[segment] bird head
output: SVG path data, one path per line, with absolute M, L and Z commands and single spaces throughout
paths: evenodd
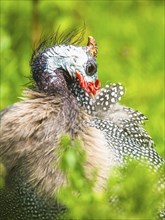
M 56 85 L 60 77 L 59 74 L 63 76 L 69 89 L 73 85 L 71 84 L 78 83 L 81 88 L 90 95 L 95 95 L 100 88 L 100 83 L 97 77 L 97 65 L 96 61 L 97 51 L 97 46 L 94 38 L 90 36 L 88 40 L 87 46 L 80 46 L 69 44 L 57 44 L 53 46 L 48 48 L 44 48 L 44 49 L 33 56 L 32 63 L 31 61 L 32 72 L 33 78 L 37 84 L 40 90 L 47 91 L 45 92 L 53 91 L 53 89 L 58 89 Z M 64 86 L 64 81 L 63 84 Z

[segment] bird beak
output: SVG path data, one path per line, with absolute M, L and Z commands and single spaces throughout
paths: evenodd
M 99 91 L 101 87 L 100 82 L 97 78 L 95 81 L 96 82 L 86 82 L 83 76 L 77 71 L 76 70 L 76 75 L 79 81 L 80 86 L 90 95 L 91 95 L 91 96 L 96 94 L 97 92 L 98 91 Z

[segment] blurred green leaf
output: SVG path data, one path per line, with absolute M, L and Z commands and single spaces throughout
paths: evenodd
M 90 179 L 85 176 L 84 166 L 85 160 L 84 153 L 81 149 L 81 147 L 78 143 L 71 141 L 69 145 L 68 139 L 65 143 L 67 147 L 63 154 L 61 163 L 62 170 L 67 174 L 67 186 L 63 187 L 58 194 L 58 198 L 62 204 L 64 204 L 68 209 L 66 214 L 65 212 L 65 219 L 103 219 L 120 219 L 118 220 L 125 219 L 157 219 L 157 216 L 162 207 L 165 192 L 160 183 L 163 182 L 162 175 L 163 177 L 163 169 L 156 173 L 150 170 L 147 164 L 136 161 L 129 161 L 127 166 L 114 169 L 110 175 L 106 186 L 103 190 L 97 191 L 95 189 L 96 176 L 95 175 Z M 82 153 L 77 155 L 77 151 Z

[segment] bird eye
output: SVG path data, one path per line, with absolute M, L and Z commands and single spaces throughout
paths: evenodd
M 87 65 L 86 69 L 87 75 L 91 76 L 95 74 L 97 71 L 97 66 L 95 62 L 91 62 L 91 61 L 87 63 Z

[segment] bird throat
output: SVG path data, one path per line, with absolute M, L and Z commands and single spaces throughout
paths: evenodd
M 96 82 L 87 82 L 81 74 L 77 71 L 76 70 L 76 75 L 79 81 L 80 86 L 90 95 L 94 95 L 98 92 L 96 91 L 99 91 L 101 87 L 100 82 L 97 78 L 95 81 Z

